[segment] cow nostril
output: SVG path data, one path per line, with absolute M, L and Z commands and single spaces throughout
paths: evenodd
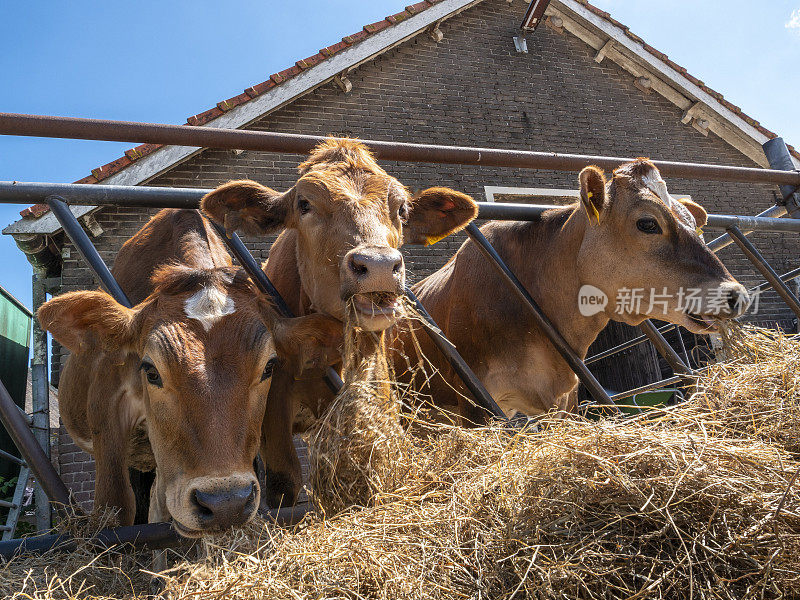
M 366 264 L 362 258 L 357 255 L 352 255 L 349 260 L 349 265 L 351 270 L 355 275 L 360 276 L 365 276 L 368 272 L 368 268 Z
M 198 490 L 194 490 L 191 495 L 193 503 L 195 504 L 198 514 L 203 518 L 207 519 L 212 518 L 214 514 L 213 503 L 209 500 L 208 495 Z
M 254 484 L 251 484 L 251 491 L 248 497 L 246 504 L 248 507 L 255 503 L 256 499 L 256 488 Z
M 732 312 L 736 312 L 742 309 L 742 306 L 744 302 L 744 298 L 742 294 L 737 291 L 733 290 L 729 292 L 728 301 L 728 307 Z
M 400 273 L 403 265 L 403 263 L 402 259 L 400 259 L 394 264 L 393 269 L 393 273 L 396 274 Z

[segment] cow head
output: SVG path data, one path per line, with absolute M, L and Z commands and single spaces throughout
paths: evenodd
M 302 285 L 315 310 L 343 319 L 353 316 L 364 329 L 379 331 L 391 326 L 400 315 L 405 276 L 403 258 L 399 250 L 404 242 L 430 244 L 466 226 L 477 214 L 477 205 L 469 196 L 444 187 L 429 188 L 413 197 L 403 185 L 379 166 L 366 146 L 355 140 L 332 139 L 318 145 L 307 160 L 299 166 L 300 178 L 290 190 L 280 193 L 252 181 L 231 181 L 205 196 L 201 206 L 205 213 L 226 227 L 229 234 L 239 229 L 251 235 L 273 233 L 287 227 L 297 230 L 297 261 Z
M 165 507 L 179 533 L 192 537 L 246 522 L 253 516 L 259 503 L 259 485 L 253 471 L 253 461 L 259 449 L 260 434 L 273 368 L 278 361 L 291 361 L 300 367 L 327 364 L 341 338 L 341 323 L 323 315 L 278 320 L 248 280 L 232 269 L 199 270 L 171 265 L 155 272 L 153 294 L 133 309 L 123 307 L 103 291 L 83 291 L 64 294 L 44 304 L 38 313 L 41 324 L 74 354 L 101 344 L 105 351 L 119 355 L 128 398 L 122 411 L 132 411 L 139 423 L 144 419 L 155 459 L 158 489 Z
M 707 333 L 715 329 L 715 319 L 736 317 L 746 309 L 748 296 L 744 287 L 734 279 L 716 255 L 707 248 L 701 236 L 707 217 L 706 210 L 690 200 L 672 198 L 657 168 L 649 160 L 641 158 L 623 165 L 614 172 L 612 180 L 607 183 L 602 171 L 596 167 L 586 167 L 580 174 L 581 219 L 589 220 L 578 255 L 577 267 L 582 284 L 590 284 L 603 291 L 610 302 L 606 313 L 616 320 L 637 324 L 650 317 L 675 323 L 697 333 Z

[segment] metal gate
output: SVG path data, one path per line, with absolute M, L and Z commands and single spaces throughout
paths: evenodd
M 465 230 L 531 315 L 598 404 L 613 412 L 620 412 L 614 402 L 642 391 L 677 384 L 694 378 L 693 370 L 650 321 L 642 323 L 643 336 L 584 361 L 577 355 L 473 222 Z M 779 277 L 745 236 L 752 231 L 800 233 L 800 220 L 776 218 L 787 214 L 799 216 L 796 188 L 800 183 L 800 173 L 794 171 L 786 146 L 780 139 L 769 141 L 764 148 L 773 170 L 662 161 L 652 161 L 664 175 L 723 181 L 774 183 L 781 186 L 782 202 L 759 216 L 709 215 L 706 229 L 721 229 L 727 232 L 707 245 L 715 251 L 734 242 L 800 319 L 800 302 L 784 282 L 799 275 L 797 269 Z M 279 152 L 306 153 L 325 138 L 303 135 L 25 115 L 0 114 L 0 134 L 122 141 Z M 68 205 L 117 205 L 155 207 L 197 208 L 200 198 L 210 190 L 90 185 L 0 182 L 0 203 L 28 203 L 46 202 L 70 239 L 106 289 L 120 304 L 131 305 Z M 630 158 L 573 155 L 480 148 L 469 148 L 362 140 L 382 159 L 415 162 L 447 163 L 578 171 L 590 163 L 612 169 Z M 586 365 L 649 339 L 675 373 L 668 378 L 609 396 Z M 5 388 L 0 385 L 0 417 L 50 499 L 64 510 L 72 510 L 68 491 L 29 429 Z M 405 292 L 428 321 L 424 327 L 479 405 L 494 417 L 505 420 L 505 415 L 452 345 L 447 340 L 409 289 Z M 151 524 L 106 530 L 97 537 L 100 543 L 136 543 L 158 548 L 179 542 L 177 535 L 168 524 Z M 289 316 L 289 308 L 236 234 L 230 240 L 216 224 L 230 250 L 262 292 L 271 296 L 282 315 Z M 514 204 L 479 203 L 479 219 L 533 220 L 552 207 Z M 0 554 L 8 555 L 21 551 L 40 551 L 59 545 L 70 548 L 70 540 L 62 536 L 45 536 L 32 540 L 0 543 Z M 331 389 L 338 390 L 343 382 L 332 368 L 325 376 Z M 298 514 L 284 511 L 272 514 L 277 521 L 294 520 Z

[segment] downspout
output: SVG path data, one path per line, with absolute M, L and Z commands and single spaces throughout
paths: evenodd
M 17 234 L 13 236 L 17 245 L 24 254 L 33 268 L 32 287 L 32 307 L 34 312 L 32 338 L 31 383 L 32 381 L 32 429 L 34 436 L 49 460 L 51 453 L 50 412 L 47 333 L 41 327 L 36 314 L 38 310 L 45 301 L 51 277 L 60 277 L 62 264 L 62 259 L 57 247 L 48 236 L 40 234 Z M 41 532 L 51 529 L 51 504 L 38 480 L 34 492 L 36 529 Z
M 49 236 L 42 234 L 17 233 L 12 235 L 18 248 L 24 253 L 28 261 L 31 265 L 35 274 L 42 274 L 43 277 L 59 277 L 61 274 L 62 261 L 59 249 Z M 39 307 L 34 305 L 33 310 L 36 311 Z

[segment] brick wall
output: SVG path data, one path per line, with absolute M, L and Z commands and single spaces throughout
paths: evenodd
M 61 476 L 65 484 L 72 493 L 74 498 L 84 510 L 91 510 L 94 497 L 94 473 L 95 465 L 93 457 L 80 449 L 75 443 L 62 425 L 58 432 L 58 455 L 57 462 Z
M 650 156 L 655 158 L 746 166 L 756 165 L 712 133 L 706 137 L 680 122 L 681 111 L 655 93 L 646 95 L 633 86 L 631 76 L 609 60 L 594 63 L 594 51 L 575 37 L 542 27 L 528 39 L 529 54 L 516 54 L 512 38 L 518 31 L 525 3 L 489 0 L 442 24 L 444 39 L 438 44 L 423 34 L 351 72 L 352 92 L 345 94 L 331 84 L 320 88 L 252 125 L 250 129 L 297 133 L 346 135 L 388 140 L 622 156 Z M 294 183 L 299 156 L 249 152 L 237 153 L 208 149 L 152 181 L 155 186 L 212 187 L 231 178 L 249 177 L 282 191 Z M 387 170 L 412 189 L 448 184 L 483 201 L 483 185 L 576 188 L 576 173 L 449 165 L 402 164 L 383 161 Z M 772 205 L 774 187 L 671 179 L 667 182 L 674 192 L 690 194 L 712 212 L 754 214 Z M 142 209 L 107 209 L 97 216 L 105 232 L 96 242 L 105 260 L 111 265 L 117 248 L 152 214 Z M 459 246 L 464 237 L 456 236 L 428 248 L 404 248 L 409 276 L 416 281 L 438 268 Z M 797 248 L 788 235 L 754 235 L 752 239 L 780 273 L 789 269 Z M 63 291 L 93 287 L 96 283 L 73 249 L 63 268 Z M 733 273 L 747 286 L 761 281 L 745 258 L 733 246 L 719 254 Z M 773 293 L 763 296 L 760 320 L 791 318 L 788 311 Z M 258 259 L 265 259 L 271 240 L 245 240 Z M 64 452 L 61 465 L 63 471 L 81 459 L 80 453 Z M 58 370 L 58 347 L 53 365 Z

